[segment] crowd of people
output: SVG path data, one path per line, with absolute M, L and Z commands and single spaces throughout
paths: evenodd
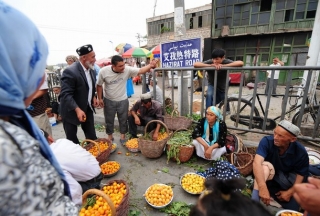
M 77 135 L 78 125 L 80 125 L 87 139 L 95 140 L 97 137 L 94 126 L 94 115 L 96 107 L 103 107 L 104 111 L 107 137 L 113 140 L 115 114 L 118 116 L 120 128 L 120 143 L 124 144 L 126 140 L 125 134 L 129 131 L 132 138 L 137 137 L 137 125 L 145 125 L 153 119 L 163 121 L 162 93 L 157 87 L 157 77 L 150 78 L 151 91 L 155 89 L 155 94 L 148 93 L 142 94 L 139 101 L 129 110 L 128 94 L 125 87 L 128 80 L 135 76 L 148 73 L 156 67 L 158 59 L 152 60 L 149 64 L 138 67 L 126 66 L 123 58 L 116 55 L 112 57 L 111 64 L 100 69 L 98 76 L 95 67 L 95 51 L 89 43 L 76 49 L 77 56 L 69 56 L 65 59 L 69 65 L 63 72 L 59 86 L 54 86 L 58 99 L 54 113 L 62 120 L 66 138 L 54 141 L 45 108 L 47 101 L 45 97 L 48 90 L 45 71 L 48 52 L 48 47 L 44 38 L 32 22 L 21 13 L 0 0 L 0 76 L 0 156 L 1 160 L 0 185 L 1 200 L 0 215 L 78 215 L 78 205 L 82 204 L 81 195 L 90 188 L 97 188 L 102 180 L 101 170 L 95 158 L 81 147 Z M 190 215 L 221 215 L 225 214 L 232 215 L 271 215 L 261 206 L 260 201 L 268 206 L 272 199 L 280 203 L 283 208 L 301 211 L 301 207 L 311 215 L 320 215 L 318 195 L 320 191 L 320 180 L 308 177 L 309 160 L 306 150 L 297 140 L 300 129 L 288 121 L 284 120 L 278 124 L 272 136 L 266 136 L 260 141 L 253 165 L 255 181 L 251 200 L 243 197 L 238 191 L 245 186 L 244 179 L 219 180 L 207 178 L 206 183 L 207 193 L 198 200 Z M 221 111 L 212 104 L 211 98 L 206 104 L 206 116 L 199 121 L 192 134 L 193 142 L 198 156 L 208 160 L 215 160 L 225 153 L 233 152 L 226 146 L 227 124 L 222 120 Z M 226 78 L 223 67 L 242 66 L 244 62 L 225 59 L 225 52 L 221 49 L 215 49 L 212 53 L 212 60 L 195 63 L 195 67 L 214 67 L 217 71 L 218 86 L 215 103 L 224 99 Z M 209 95 L 213 95 L 214 73 L 209 71 Z M 160 124 L 156 123 L 150 126 L 150 130 L 155 129 L 152 139 L 157 140 Z

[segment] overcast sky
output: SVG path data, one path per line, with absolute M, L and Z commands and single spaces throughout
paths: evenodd
M 55 64 L 65 62 L 65 57 L 71 54 L 76 55 L 75 51 L 79 46 L 87 44 L 92 44 L 95 51 L 97 60 L 118 53 L 112 50 L 120 43 L 129 43 L 135 46 L 139 45 L 136 37 L 138 32 L 143 36 L 147 34 L 146 27 L 146 18 L 153 17 L 155 0 L 89 0 L 3 0 L 7 3 L 21 11 L 34 21 L 47 40 L 50 52 L 47 64 Z M 158 0 L 155 11 L 155 16 L 170 13 L 174 11 L 174 0 Z M 211 3 L 213 0 L 185 0 L 185 9 L 187 9 Z M 143 42 L 141 46 L 147 43 Z

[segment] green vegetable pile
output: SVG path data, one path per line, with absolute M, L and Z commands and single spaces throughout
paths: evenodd
M 180 161 L 178 156 L 180 151 L 180 147 L 183 146 L 187 146 L 192 145 L 192 140 L 191 131 L 187 130 L 188 131 L 176 131 L 167 143 L 170 147 L 167 150 L 167 164 L 171 158 L 177 159 L 176 160 L 179 165 L 180 163 Z
M 177 216 L 189 216 L 190 212 L 191 209 L 193 205 L 190 205 L 184 202 L 176 201 L 178 202 L 173 202 L 169 205 L 166 207 L 162 209 L 160 209 L 160 211 L 168 214 L 168 215 Z

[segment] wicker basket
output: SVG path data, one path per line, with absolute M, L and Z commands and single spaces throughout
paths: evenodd
M 143 155 L 148 158 L 157 158 L 161 156 L 164 150 L 165 146 L 167 142 L 170 137 L 169 131 L 166 125 L 162 122 L 158 120 L 153 120 L 149 122 L 148 123 L 145 127 L 145 136 L 138 138 L 139 148 L 142 154 Z M 168 137 L 162 140 L 156 141 L 149 140 L 144 137 L 147 135 L 147 129 L 150 123 L 151 123 L 155 122 L 162 124 L 162 126 L 164 126 L 168 135 Z M 154 132 L 154 131 L 151 131 L 150 134 L 151 138 Z
M 100 165 L 107 161 L 111 152 L 112 146 L 112 142 L 108 139 L 102 138 L 100 138 L 96 140 L 95 141 L 87 139 L 83 140 L 80 145 L 88 151 L 89 150 L 95 145 L 98 147 L 98 152 L 99 152 L 96 158 Z M 102 142 L 108 143 L 108 148 L 105 150 L 101 152 L 99 147 L 98 142 Z M 85 142 L 90 143 L 84 146 L 84 144 Z
M 175 159 L 174 157 L 170 158 L 171 160 L 176 161 L 179 163 L 183 163 L 189 161 L 192 156 L 194 152 L 194 147 L 191 143 L 190 145 L 185 145 L 179 146 L 179 153 L 177 154 L 177 158 L 180 160 Z M 167 144 L 166 146 L 167 152 L 170 148 L 170 144 Z
M 178 162 L 178 164 L 182 162 L 182 163 L 186 162 L 192 157 L 195 147 L 191 144 L 182 144 L 179 146 L 179 150 L 176 157 L 167 158 Z M 174 137 L 174 135 L 176 132 L 183 131 L 183 130 L 186 131 L 189 129 L 181 128 L 180 128 L 173 133 L 171 137 Z M 166 147 L 167 155 L 171 145 L 171 144 L 167 144 Z
M 244 146 L 244 152 L 246 152 L 252 154 L 253 156 L 254 157 L 256 153 L 256 151 L 258 147 L 254 146 Z
M 167 126 L 169 130 L 171 130 L 175 131 L 181 128 L 187 128 L 187 129 L 191 126 L 192 122 L 192 120 L 186 117 L 182 116 L 181 117 L 179 113 L 176 109 L 171 113 L 171 117 L 170 115 L 165 115 L 164 118 L 164 122 Z M 175 112 L 176 113 L 179 115 L 177 117 L 173 116 Z
M 253 170 L 253 155 L 249 153 L 245 152 L 241 152 L 239 153 L 231 153 L 231 159 L 230 163 L 234 165 L 239 171 L 243 176 L 247 176 L 251 174 Z
M 108 186 L 111 185 L 115 182 L 117 183 L 121 183 L 125 184 L 126 188 L 126 193 L 123 197 L 119 205 L 116 209 L 116 216 L 123 216 L 128 215 L 129 209 L 129 187 L 127 183 L 123 180 L 111 180 L 106 184 L 102 185 L 101 190 L 104 186 Z
M 233 153 L 246 152 L 247 152 L 247 147 L 244 146 L 243 141 L 238 135 L 230 133 L 228 133 L 226 137 L 226 147 L 230 142 L 233 143 L 234 147 L 235 148 Z M 227 153 L 229 154 L 225 154 L 226 157 L 229 162 L 231 163 L 231 153 Z
M 91 189 L 87 190 L 83 195 L 82 198 L 82 202 L 85 203 L 88 196 L 89 195 L 97 195 L 105 199 L 109 206 L 111 210 L 111 216 L 116 216 L 116 211 L 115 207 L 113 203 L 107 194 L 106 194 L 100 190 L 96 189 Z

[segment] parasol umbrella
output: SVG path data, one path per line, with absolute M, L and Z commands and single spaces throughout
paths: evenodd
M 158 45 L 152 49 L 151 52 L 154 54 L 160 54 L 160 45 Z
M 124 53 L 123 52 L 122 57 L 127 58 L 136 57 L 134 58 L 146 57 L 149 52 L 149 50 L 142 48 L 135 47 L 131 48 Z
M 147 55 L 147 57 L 154 58 L 160 58 L 160 45 L 158 45 L 156 46 L 150 50 L 150 51 Z
M 125 43 L 121 43 L 115 47 L 115 51 L 116 51 L 120 54 L 122 54 L 134 46 L 130 45 L 132 44 Z
M 100 59 L 95 62 L 99 67 L 103 67 L 108 65 L 111 64 L 111 59 L 109 58 L 103 58 L 101 59 Z

